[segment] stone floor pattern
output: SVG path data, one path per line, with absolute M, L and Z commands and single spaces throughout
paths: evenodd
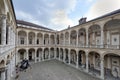
M 25 71 L 27 72 L 23 71 L 19 73 L 20 75 L 18 79 L 19 80 L 101 80 L 91 76 L 90 75 L 80 71 L 81 70 L 78 70 L 63 63 L 56 60 L 51 60 L 53 61 L 47 61 L 39 63 L 33 64 L 35 65 L 30 65 L 32 66 L 31 70 L 30 68 Z

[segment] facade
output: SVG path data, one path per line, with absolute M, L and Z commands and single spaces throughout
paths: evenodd
M 90 21 L 86 22 L 86 18 L 84 18 L 80 19 L 79 24 L 75 26 L 71 27 L 67 27 L 69 28 L 60 31 L 56 31 L 46 28 L 42 26 L 38 25 L 28 22 L 20 20 L 16 20 L 15 17 L 14 11 L 11 0 L 0 0 L 0 80 L 13 80 L 10 78 L 14 77 L 14 75 L 15 65 L 19 64 L 25 58 L 32 62 L 36 62 L 35 63 L 48 60 L 55 59 L 56 59 L 63 62 L 68 65 L 72 66 L 87 73 L 100 78 L 103 79 L 116 78 L 119 80 L 120 78 L 120 9 L 100 17 Z
M 12 4 L 11 0 L 0 0 L 0 80 L 11 80 L 12 76 L 13 78 L 15 74 L 15 42 L 16 26 L 16 22 L 15 15 L 13 10 L 13 6 L 10 4 Z

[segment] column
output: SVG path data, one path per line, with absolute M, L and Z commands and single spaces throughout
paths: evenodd
M 101 48 L 103 48 L 104 37 L 103 26 L 101 26 Z
M 44 61 L 44 47 L 42 50 L 42 61 Z
M 78 50 L 76 50 L 77 61 L 76 62 L 76 68 L 80 67 L 79 66 L 78 63 L 79 65 L 78 58 Z
M 36 53 L 37 53 L 37 49 L 35 49 L 35 54 L 34 52 L 35 56 L 35 64 L 37 62 Z
M 69 65 L 71 60 L 70 50 L 68 49 L 69 61 Z
M 48 40 L 50 46 L 51 44 L 50 34 L 49 34 L 48 38 L 49 42 Z
M 1 21 L 1 26 L 0 24 L 1 28 L 1 33 L 2 31 L 1 36 L 1 43 L 2 45 L 6 45 L 6 16 L 7 15 L 4 14 L 0 15 Z
M 50 48 L 48 48 L 49 60 L 51 59 L 51 52 Z
M 64 38 L 64 42 L 63 42 L 65 47 L 66 43 L 65 45 L 65 32 L 63 38 Z
M 105 80 L 104 79 L 104 57 L 102 57 L 101 60 L 101 79 Z
M 88 27 L 86 30 L 86 47 L 90 46 L 89 45 L 88 40 Z
M 8 24 L 8 43 L 10 46 L 11 40 L 10 38 L 12 37 L 10 37 L 11 33 L 10 29 L 11 30 L 10 24 Z
M 54 48 L 54 59 L 56 59 L 56 48 Z
M 28 49 L 26 49 L 26 59 L 29 60 L 28 51 Z
M 5 72 L 4 70 L 1 74 L 1 80 L 6 80 L 5 76 Z
M 86 72 L 88 72 L 89 67 L 88 56 L 88 52 L 86 52 Z
M 35 33 L 35 45 L 37 45 L 37 33 Z
M 44 32 L 43 34 L 43 46 L 44 44 Z
M 61 51 L 59 47 L 59 60 L 61 60 Z
M 57 42 L 56 37 L 57 39 L 56 33 L 55 33 L 54 37 L 55 41 L 54 39 L 55 43 L 54 43 L 56 46 Z
M 69 30 L 69 47 L 70 45 L 70 34 L 71 34 Z
M 65 54 L 65 49 L 63 49 L 64 60 L 63 58 L 63 60 L 65 64 L 66 53 Z
M 29 39 L 28 32 L 26 32 L 26 44 L 29 45 Z
M 76 45 L 78 48 L 78 30 L 76 31 L 77 35 Z

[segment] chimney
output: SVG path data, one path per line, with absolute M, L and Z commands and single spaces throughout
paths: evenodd
M 79 25 L 85 23 L 87 18 L 85 16 L 83 19 L 82 17 L 79 21 Z

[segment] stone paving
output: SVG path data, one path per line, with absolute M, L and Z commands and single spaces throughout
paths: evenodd
M 23 71 L 19 73 L 20 75 L 18 79 L 19 80 L 101 80 L 99 79 L 94 77 L 89 75 L 89 74 L 82 72 L 81 71 L 67 65 L 63 63 L 56 60 L 50 60 L 52 61 L 48 61 L 32 64 L 31 67 L 32 67 L 30 70 L 30 68 L 25 71 L 27 72 Z

